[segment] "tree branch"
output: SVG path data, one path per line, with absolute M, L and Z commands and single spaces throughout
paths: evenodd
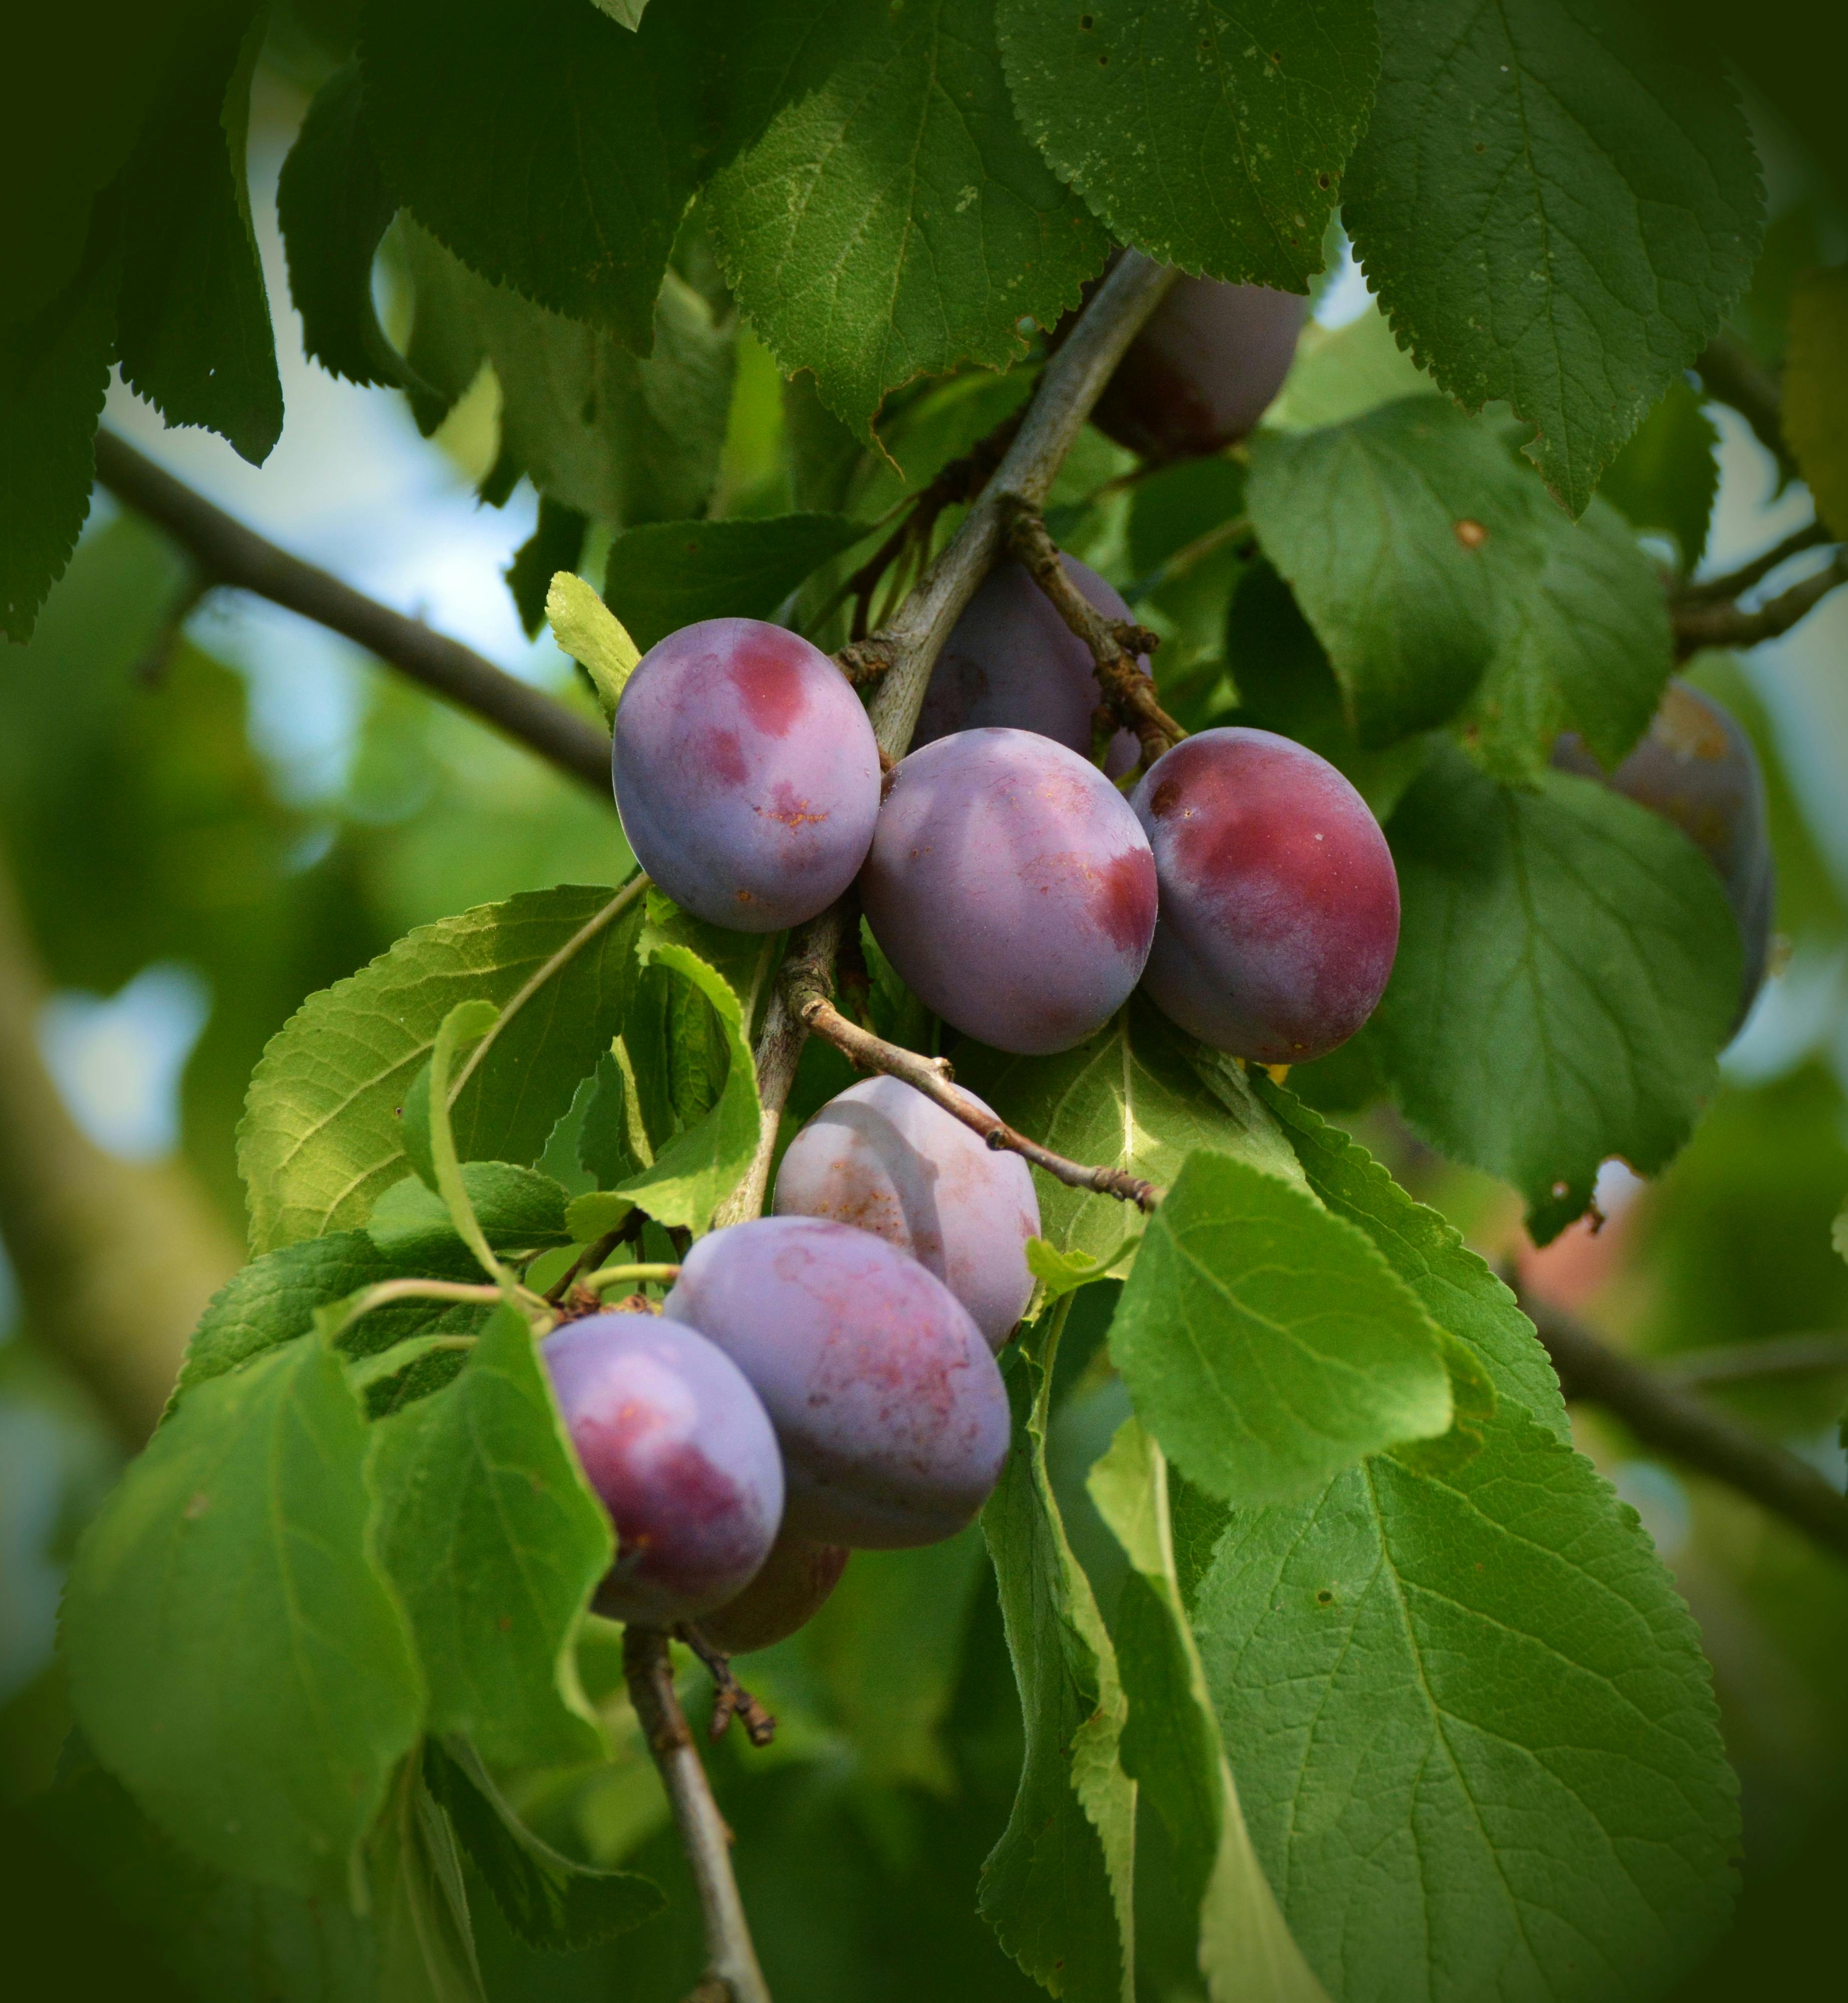
M 1753 1383 L 1778 1379 L 1848 1372 L 1848 1333 L 1819 1333 L 1795 1334 L 1682 1352 L 1663 1359 L 1658 1367 L 1664 1376 L 1684 1386 Z
M 624 1631 L 624 1665 L 630 1696 L 672 1809 L 700 1899 L 707 1956 L 707 1970 L 695 1995 L 732 2003 L 770 2003 L 770 1994 L 757 1961 L 732 1867 L 729 1832 L 720 1813 L 675 1690 L 668 1637 L 659 1630 L 631 1624 Z
M 137 1166 L 104 1152 L 77 1125 L 40 1057 L 37 1027 L 48 988 L 3 862 L 0 862 L 0 1232 L 16 1272 L 28 1335 L 73 1372 L 93 1396 L 126 1445 L 138 1449 L 154 1428 L 173 1385 L 189 1336 L 210 1298 L 243 1264 L 242 1250 L 183 1163 Z
M 1159 644 L 1158 635 L 1134 621 L 1112 619 L 1098 610 L 1072 582 L 1042 516 L 1017 498 L 1010 496 L 1005 530 L 1009 553 L 1028 570 L 1070 630 L 1089 648 L 1104 703 L 1116 721 L 1135 732 L 1142 749 L 1144 764 L 1152 764 L 1165 751 L 1188 733 L 1162 707 L 1151 678 L 1137 666 L 1137 656 L 1150 654 Z
M 1722 334 L 1709 342 L 1694 364 L 1710 395 L 1737 410 L 1787 474 L 1795 472 L 1794 462 L 1781 430 L 1781 388 L 1776 374 L 1764 367 L 1745 346 L 1731 337 Z
M 1672 619 L 1678 659 L 1685 659 L 1707 648 L 1748 648 L 1783 634 L 1802 620 L 1823 598 L 1848 580 L 1848 553 L 1839 552 L 1822 570 L 1792 586 L 1755 611 L 1744 612 L 1734 603 L 1676 606 Z
M 1832 544 L 1836 540 L 1819 519 L 1797 530 L 1758 558 L 1721 576 L 1687 582 L 1674 594 L 1676 607 L 1734 600 L 1792 558 L 1808 549 Z
M 1567 1397 L 1598 1403 L 1623 1421 L 1639 1440 L 1689 1466 L 1734 1487 L 1802 1531 L 1837 1558 L 1848 1561 L 1848 1500 L 1811 1466 L 1707 1403 L 1659 1371 L 1612 1350 L 1570 1314 L 1538 1296 L 1522 1294 L 1519 1300 L 1553 1361 Z
M 343 635 L 435 694 L 477 716 L 608 799 L 611 797 L 610 750 L 605 734 L 562 704 L 505 672 L 464 645 L 371 600 L 330 574 L 285 551 L 204 498 L 115 435 L 104 429 L 95 439 L 98 477 L 124 503 L 158 526 L 188 552 L 209 586 L 246 590 Z

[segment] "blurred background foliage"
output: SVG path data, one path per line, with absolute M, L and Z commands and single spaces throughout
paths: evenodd
M 0 851 L 49 999 L 40 1013 L 42 1053 L 79 1126 L 113 1154 L 180 1166 L 241 1239 L 233 1137 L 251 1067 L 293 1007 L 421 922 L 530 886 L 617 879 L 630 861 L 607 805 L 318 633 L 253 603 L 208 597 L 169 545 L 103 498 L 30 645 L 0 654 Z M 1577 1226 L 1541 1255 L 1524 1245 L 1514 1195 L 1432 1155 L 1371 1098 L 1364 1045 L 1298 1075 L 1423 1198 L 1614 1341 L 1655 1358 L 1848 1327 L 1848 1268 L 1829 1239 L 1848 1175 L 1848 595 L 1840 593 L 1795 632 L 1743 659 L 1706 656 L 1692 673 L 1747 722 L 1769 779 L 1780 875 L 1779 967 L 1725 1061 L 1724 1087 L 1692 1145 L 1652 1187 L 1609 1169 L 1602 1231 Z M 1038 1994 L 1001 1954 L 970 1903 L 978 1865 L 1004 1823 L 1019 1764 L 1018 1717 L 987 1564 L 968 1538 L 924 1552 L 862 1554 L 819 1620 L 752 1666 L 785 1729 L 770 1754 L 720 1746 L 714 1767 L 772 1986 L 802 1998 L 1008 1998 Z M 123 1452 L 109 1425 L 44 1352 L 9 1286 L 0 1299 L 0 1787 L 15 1808 L 0 1834 L 1 1961 L 31 1996 L 82 1994 L 131 1974 L 144 1995 L 348 1995 L 340 1914 L 267 1910 L 261 1895 L 201 1883 L 72 1744 L 51 1650 L 62 1565 Z M 481 504 L 500 455 L 500 394 L 487 367 L 428 442 L 397 395 L 336 384 L 302 357 L 274 222 L 274 179 L 308 99 L 353 36 L 355 0 L 299 0 L 280 11 L 253 106 L 251 163 L 289 414 L 281 445 L 260 477 L 205 433 L 169 433 L 117 383 L 108 421 L 245 520 L 595 712 L 549 640 L 528 641 L 502 576 L 537 522 L 531 488 Z M 1685 1997 L 1813 1994 L 1840 1966 L 1831 1889 L 1848 1868 L 1848 1573 L 1747 1502 L 1651 1457 L 1607 1420 L 1581 1410 L 1578 1441 L 1641 1513 L 1702 1625 L 1746 1803 L 1746 1897 L 1732 1938 Z M 1088 432 L 1052 499 L 1054 534 L 1123 588 L 1163 638 L 1164 696 L 1190 725 L 1233 713 L 1242 647 L 1293 662 L 1284 727 L 1341 755 L 1327 666 L 1235 534 L 1243 475 L 1221 459 L 1128 482 L 1128 456 Z M 897 463 L 867 454 L 739 328 L 696 234 L 676 261 L 735 351 L 714 513 L 842 507 L 870 519 L 990 428 L 1026 392 L 1029 373 L 971 374 L 896 399 L 885 432 Z M 604 1950 L 537 1957 L 477 1902 L 485 1978 L 496 1998 L 672 1998 L 699 1963 L 697 1923 L 655 1779 L 633 1730 L 613 1767 L 515 1777 L 520 1805 L 554 1843 L 603 1863 L 632 1860 L 676 1893 L 669 1916 Z M 1675 392 L 1605 483 L 1670 567 L 1724 572 L 1801 525 L 1808 505 L 1741 419 Z M 1269 421 L 1307 427 L 1431 386 L 1398 349 L 1340 240 L 1294 372 Z M 1067 1344 L 1052 1458 L 1074 1540 L 1108 1605 L 1121 1559 L 1083 1496 L 1083 1476 L 1127 1407 L 1098 1351 L 1110 1290 L 1090 1289 Z M 1848 251 L 1842 215 L 1762 114 L 1773 221 L 1766 259 L 1734 330 L 1775 365 L 1794 274 Z M 1714 1392 L 1840 1482 L 1846 1372 Z M 1198 1994 L 1189 1944 L 1164 1915 L 1159 1828 L 1140 1879 L 1141 1994 L 1164 2000 Z M 620 1712 L 620 1679 L 606 1634 L 585 1644 L 586 1683 Z M 1382 811 L 1409 774 L 1380 758 L 1355 775 Z M 17 1809 L 62 1763 L 74 1778 L 54 1808 Z M 381 306 L 396 337 L 408 319 L 388 263 Z M 599 576 L 606 526 L 576 567 Z M 278 1945 L 294 1928 L 313 1942 L 306 1959 Z

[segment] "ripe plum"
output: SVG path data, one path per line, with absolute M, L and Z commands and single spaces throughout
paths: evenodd
M 1255 285 L 1241 285 L 1183 276 L 1176 283 L 1127 349 L 1093 412 L 1093 421 L 1108 437 L 1147 458 L 1160 462 L 1213 453 L 1247 435 L 1276 397 L 1290 369 L 1308 305 L 1306 298 Z
M 1008 1450 L 1011 1414 L 999 1371 L 980 1332 L 954 1295 L 923 1266 L 872 1234 L 831 1221 L 785 1216 L 758 1218 L 714 1232 L 693 1245 L 663 1306 L 664 1316 L 704 1333 L 740 1367 L 764 1403 L 782 1449 L 788 1486 L 787 1526 L 791 1533 L 853 1547 L 903 1547 L 938 1541 L 972 1521 L 997 1480 Z
M 729 1655 L 769 1647 L 795 1632 L 816 1613 L 832 1593 L 851 1556 L 847 1549 L 787 1533 L 779 1536 L 760 1571 L 737 1598 L 700 1620 L 700 1632 L 711 1644 Z
M 1385 837 L 1358 792 L 1332 764 L 1294 741 L 1249 727 L 1202 732 L 1168 750 L 1140 782 L 1130 801 L 1154 847 L 1161 886 L 1161 917 L 1143 986 L 1160 1008 L 1182 1027 L 1217 1049 L 1266 1063 L 1302 1062 L 1336 1047 L 1363 1025 L 1385 988 L 1396 954 L 1400 909 L 1396 871 Z
M 932 672 L 913 740 L 914 750 L 966 729 L 988 726 L 1018 728 L 1048 736 L 1088 760 L 1093 748 L 1092 717 L 1102 698 L 1090 650 L 1065 624 L 1026 568 L 1005 560 L 991 571 L 955 626 Z M 1077 560 L 1067 554 L 1060 558 L 1072 582 L 1095 608 L 1113 620 L 1130 619 L 1130 607 L 1111 585 Z M 1103 768 L 1112 778 L 1129 771 L 1141 750 L 1134 732 L 1120 729 L 1110 740 Z M 1147 674 L 1148 659 L 1141 655 L 1137 665 Z
M 1744 961 L 1736 1023 L 1742 1022 L 1762 984 L 1768 963 L 1776 886 L 1762 773 L 1752 740 L 1738 722 L 1719 702 L 1678 678 L 1669 683 L 1647 733 L 1614 771 L 1607 774 L 1573 732 L 1562 734 L 1552 755 L 1554 767 L 1595 779 L 1675 825 L 1702 850 L 1721 878 L 1740 932 Z
M 1127 998 L 1148 957 L 1156 918 L 1156 870 L 1148 839 L 1121 795 L 1094 766 L 1051 739 L 1020 729 L 990 728 L 962 732 L 910 753 L 895 771 L 859 883 L 863 907 L 878 943 L 915 995 L 955 1028 L 1005 1051 L 1043 1055 L 1071 1047 L 1095 1033 Z
M 873 1232 L 924 1264 L 966 1308 L 993 1349 L 1003 1346 L 1026 1306 L 1034 1285 L 1025 1260 L 1025 1242 L 1040 1232 L 1039 1214 L 1030 1171 L 1019 1155 L 990 1149 L 974 1131 L 916 1089 L 894 1078 L 881 1075 L 855 1085 L 826 1104 L 791 1141 L 778 1170 L 774 1201 L 776 1214 L 831 1218 Z
M 866 854 L 880 798 L 879 754 L 871 725 L 854 690 L 833 662 L 801 636 L 756 619 L 724 618 L 701 621 L 669 634 L 641 659 L 623 692 L 614 725 L 612 771 L 623 829 L 641 866 L 675 902 L 707 921 L 744 932 L 777 932 L 815 916 L 848 887 Z
M 613 1518 L 619 1543 L 615 1565 L 597 1591 L 597 1609 L 613 1618 L 664 1627 L 728 1604 L 763 1564 L 777 1533 L 784 1499 L 784 1473 L 770 1421 L 746 1376 L 719 1348 L 693 1330 L 634 1314 L 603 1314 L 567 1323 L 540 1346 L 563 1418 L 589 1482 Z

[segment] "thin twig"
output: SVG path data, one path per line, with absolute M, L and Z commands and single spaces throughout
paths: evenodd
M 401 673 L 501 730 L 607 799 L 612 798 L 609 740 L 596 726 L 542 691 L 507 673 L 468 647 L 365 596 L 330 573 L 290 554 L 227 514 L 113 433 L 103 429 L 95 439 L 98 477 L 125 504 L 159 526 L 187 551 L 209 585 L 246 590 L 347 637 Z
M 1672 616 L 1677 655 L 1683 659 L 1707 648 L 1748 648 L 1783 634 L 1803 619 L 1823 598 L 1848 580 L 1848 554 L 1838 552 L 1830 563 L 1752 612 L 1743 611 L 1734 603 L 1676 607 Z
M 1795 472 L 1794 462 L 1781 429 L 1781 388 L 1776 376 L 1762 365 L 1747 348 L 1731 337 L 1721 334 L 1709 342 L 1694 364 L 1709 394 L 1741 412 L 1759 439 L 1787 473 Z
M 1836 540 L 1819 519 L 1794 532 L 1762 555 L 1724 575 L 1685 584 L 1675 593 L 1676 607 L 1735 600 L 1792 558 L 1808 549 L 1832 544 Z
M 707 1963 L 701 1988 L 731 2003 L 770 2003 L 770 1993 L 758 1963 L 732 1867 L 729 1831 L 721 1816 L 674 1687 L 668 1636 L 659 1630 L 631 1624 L 624 1633 L 624 1669 L 631 1699 L 668 1795 L 695 1881 L 704 1922 Z
M 1821 1333 L 1790 1335 L 1683 1352 L 1662 1358 L 1658 1366 L 1664 1375 L 1685 1386 L 1740 1385 L 1778 1379 L 1848 1372 L 1848 1333 Z
M 714 1685 L 714 1708 L 709 1726 L 709 1737 L 715 1742 L 724 1736 L 734 1716 L 739 1718 L 753 1747 L 761 1750 L 774 1743 L 777 1722 L 753 1694 L 739 1682 L 731 1667 L 729 1655 L 709 1642 L 694 1622 L 683 1622 L 675 1630 L 676 1637 L 693 1652 L 707 1669 Z
M 1521 1302 L 1553 1359 L 1567 1397 L 1598 1403 L 1623 1421 L 1639 1440 L 1690 1467 L 1732 1487 L 1798 1529 L 1836 1557 L 1848 1561 L 1848 1500 L 1810 1465 L 1718 1410 L 1661 1372 L 1612 1349 L 1568 1313 L 1536 1295 L 1522 1295 Z
M 1105 704 L 1120 723 L 1134 732 L 1141 745 L 1144 764 L 1151 764 L 1187 733 L 1162 708 L 1151 678 L 1137 664 L 1137 657 L 1150 654 L 1160 642 L 1156 634 L 1134 622 L 1113 619 L 1096 609 L 1072 582 L 1044 522 L 1036 509 L 1011 496 L 1005 527 L 1009 553 L 1028 570 L 1069 629 L 1089 648 Z

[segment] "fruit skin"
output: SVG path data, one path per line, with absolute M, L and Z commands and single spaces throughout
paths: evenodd
M 729 1655 L 769 1647 L 797 1631 L 820 1610 L 837 1584 L 851 1554 L 847 1549 L 787 1533 L 779 1537 L 759 1573 L 737 1598 L 700 1619 L 700 1631 L 707 1642 Z
M 1130 802 L 1153 844 L 1161 885 L 1162 917 L 1142 985 L 1170 1019 L 1217 1049 L 1268 1064 L 1305 1061 L 1333 1049 L 1361 1028 L 1385 989 L 1396 955 L 1400 910 L 1396 870 L 1384 834 L 1358 792 L 1333 766 L 1301 745 L 1270 732 L 1241 726 L 1200 732 L 1166 752 L 1138 784 Z
M 1679 827 L 1706 855 L 1721 879 L 1740 932 L 1744 964 L 1735 1028 L 1743 1022 L 1764 980 L 1769 960 L 1776 882 L 1762 772 L 1752 740 L 1735 718 L 1715 700 L 1677 677 L 1672 680 L 1645 735 L 1613 772 L 1607 774 L 1571 732 L 1561 735 L 1552 754 L 1554 767 L 1597 780 Z
M 826 1218 L 872 1232 L 923 1264 L 961 1302 L 994 1351 L 1003 1347 L 1025 1308 L 1034 1287 L 1023 1250 L 1028 1239 L 1040 1234 L 1039 1212 L 1030 1171 L 1019 1155 L 990 1148 L 975 1132 L 910 1085 L 883 1075 L 858 1083 L 823 1106 L 791 1141 L 778 1170 L 773 1204 L 777 1215 Z
M 1011 1435 L 1008 1397 L 992 1354 L 967 1312 L 925 1267 L 872 1235 L 832 1221 L 770 1216 L 715 1231 L 693 1245 L 662 1308 L 665 1317 L 700 1330 L 737 1363 L 763 1402 L 782 1449 L 787 1484 L 786 1527 L 791 1533 L 857 1548 L 904 1548 L 948 1538 L 973 1519 L 1000 1476 Z
M 1048 736 L 1088 760 L 1093 749 L 1092 716 L 1102 698 L 1089 648 L 1070 630 L 1024 565 L 1005 560 L 989 573 L 952 630 L 931 676 L 912 743 L 914 750 L 966 729 L 992 726 L 1018 728 Z M 1128 604 L 1108 582 L 1069 555 L 1063 555 L 1065 572 L 1085 598 L 1107 617 L 1127 620 L 1132 617 Z M 1119 729 L 1110 740 L 1103 770 L 1113 779 L 1130 771 L 1141 750 L 1133 732 Z M 1150 666 L 1145 655 L 1137 663 L 1145 675 Z
M 1287 375 L 1309 306 L 1306 298 L 1258 285 L 1233 284 L 1183 276 L 1173 286 L 1123 355 L 1092 414 L 1092 421 L 1108 437 L 1147 459 L 1163 462 L 1215 452 L 1248 435 L 1277 395 Z
M 641 866 L 676 903 L 707 921 L 743 932 L 777 932 L 816 915 L 848 887 L 865 857 L 879 804 L 880 774 L 877 743 L 863 708 L 839 668 L 802 637 L 759 620 L 726 617 L 698 622 L 669 635 L 641 658 L 623 691 L 613 727 L 613 778 L 624 830 Z
M 1092 1035 L 1129 997 L 1147 960 L 1156 917 L 1156 869 L 1148 839 L 1122 797 L 1095 767 L 1054 740 L 1025 730 L 990 728 L 962 732 L 911 753 L 896 767 L 859 881 L 863 909 L 879 946 L 917 997 L 958 1029 L 1005 1051 L 1042 1055 L 1070 1048 Z
M 745 1376 L 718 1347 L 693 1330 L 638 1314 L 601 1314 L 565 1324 L 539 1345 L 564 1421 L 589 1484 L 613 1519 L 619 1542 L 616 1564 L 596 1592 L 596 1609 L 612 1618 L 662 1626 L 698 1616 L 732 1601 L 763 1564 L 778 1532 L 784 1503 L 784 1474 L 771 1422 Z

